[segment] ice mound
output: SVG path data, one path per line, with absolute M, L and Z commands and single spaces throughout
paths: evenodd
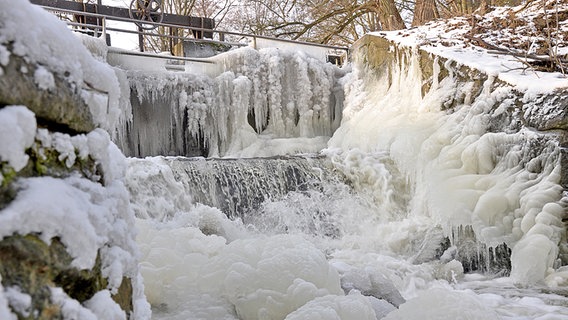
M 360 294 L 352 294 L 347 296 L 337 296 L 331 295 L 317 298 L 309 302 L 297 310 L 290 314 L 284 319 L 288 320 L 349 320 L 353 319 L 364 320 L 373 320 L 377 319 L 372 305 L 370 301 Z
M 384 275 L 379 270 L 368 267 L 363 269 L 352 268 L 341 274 L 341 284 L 346 293 L 348 293 L 354 289 L 359 291 L 364 295 L 374 297 L 381 300 L 384 300 L 396 307 L 404 303 L 405 299 L 401 295 L 391 280 Z
M 461 319 L 476 320 L 499 319 L 499 316 L 493 311 L 486 307 L 482 301 L 475 294 L 468 292 L 451 291 L 446 289 L 436 288 L 421 293 L 415 298 L 401 305 L 399 309 L 392 312 L 383 319 L 388 320 L 450 320 Z
M 251 239 L 237 240 L 229 244 L 220 254 L 203 267 L 209 272 L 200 279 L 203 289 L 210 288 L 220 288 L 229 301 L 234 304 L 240 319 L 282 319 L 288 314 L 314 298 L 332 294 L 339 295 L 343 293 L 340 286 L 339 276 L 336 270 L 328 264 L 325 255 L 312 244 L 300 237 L 287 235 L 280 235 L 259 239 Z

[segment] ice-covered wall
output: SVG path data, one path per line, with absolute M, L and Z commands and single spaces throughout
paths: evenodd
M 164 155 L 205 156 L 246 156 L 246 148 L 261 149 L 268 138 L 273 141 L 278 139 L 305 138 L 319 141 L 328 139 L 339 125 L 343 103 L 343 92 L 339 80 L 346 72 L 331 64 L 322 62 L 303 53 L 272 49 L 255 50 L 251 48 L 241 48 L 210 59 L 214 65 L 207 68 L 214 70 L 206 73 L 197 72 L 189 65 L 187 72 L 168 72 L 162 68 L 151 70 L 127 70 L 127 76 L 130 83 L 133 121 L 122 129 L 126 134 L 116 142 L 126 154 L 132 156 Z M 296 147 L 286 151 L 279 149 L 277 154 L 312 151 Z M 290 148 L 290 144 L 281 144 L 282 148 Z
M 111 140 L 117 126 L 129 116 L 128 103 L 120 99 L 119 72 L 93 56 L 63 22 L 41 8 L 28 2 L 0 0 L 0 106 L 0 319 L 41 318 L 80 319 L 149 319 L 151 315 L 138 266 L 138 247 L 135 241 L 134 216 L 123 181 L 125 170 L 125 157 Z
M 511 277 L 521 283 L 536 283 L 547 279 L 554 283 L 554 269 L 566 263 L 566 238 L 564 188 L 566 184 L 564 154 L 565 131 L 561 125 L 565 96 L 561 91 L 539 92 L 524 90 L 500 80 L 496 77 L 414 47 L 401 45 L 378 36 L 366 36 L 354 46 L 355 71 L 348 87 L 343 123 L 328 145 L 341 151 L 336 163 L 353 171 L 350 154 L 355 150 L 369 154 L 386 153 L 410 184 L 410 202 L 407 210 L 392 213 L 385 218 L 393 220 L 425 218 L 441 226 L 454 249 L 447 252 L 463 261 L 476 256 L 484 257 L 479 269 L 491 269 L 495 250 L 507 255 L 504 245 L 511 249 Z M 474 234 L 459 231 L 467 225 Z M 354 184 L 362 191 L 367 186 Z M 471 244 L 477 245 L 472 253 Z M 558 103 L 541 103 L 551 100 Z

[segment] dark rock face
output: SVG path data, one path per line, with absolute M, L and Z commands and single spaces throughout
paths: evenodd
M 24 292 L 30 295 L 32 303 L 31 310 L 27 310 L 32 316 L 28 317 L 18 313 L 19 319 L 63 319 L 60 306 L 51 302 L 51 287 L 61 287 L 68 296 L 80 302 L 90 299 L 94 294 L 107 286 L 107 280 L 101 275 L 101 263 L 99 257 L 92 270 L 79 270 L 71 266 L 72 258 L 67 252 L 65 246 L 56 238 L 52 239 L 49 245 L 34 235 L 14 235 L 0 240 L 0 273 L 2 277 L 2 285 L 6 287 L 17 286 Z M 123 289 L 113 297 L 127 313 L 132 311 L 132 305 L 128 290 L 131 286 L 130 279 L 123 279 Z
M 58 261 L 61 257 L 62 245 L 58 240 L 52 242 L 52 246 L 48 246 L 36 237 L 31 235 L 23 237 L 15 234 L 15 236 L 4 238 L 0 243 L 0 272 L 2 275 L 2 285 L 7 287 L 12 286 L 17 286 L 21 288 L 32 296 L 32 303 L 31 312 L 37 312 L 39 319 L 62 319 L 63 317 L 59 306 L 52 304 L 50 301 L 51 294 L 50 287 L 54 286 L 53 277 L 63 271 L 61 267 L 65 264 L 65 259 Z M 52 265 L 55 261 L 59 266 Z M 19 318 L 23 318 L 21 314 Z

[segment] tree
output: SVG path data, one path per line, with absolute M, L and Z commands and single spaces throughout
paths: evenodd
M 216 22 L 216 28 L 228 31 L 289 39 L 348 46 L 365 34 L 373 31 L 405 29 L 408 24 L 415 27 L 441 17 L 445 18 L 473 13 L 477 9 L 496 4 L 516 4 L 522 0 L 164 0 L 164 12 L 213 18 Z M 152 40 L 148 37 L 147 45 L 157 51 L 171 50 L 173 41 Z M 181 37 L 193 37 L 182 30 L 158 28 L 157 34 L 170 34 Z
M 437 7 L 436 0 L 417 0 L 415 6 L 412 24 L 412 27 L 419 26 L 431 21 L 440 17 Z
M 235 31 L 273 36 L 283 38 L 330 44 L 349 45 L 364 34 L 373 31 L 402 29 L 406 27 L 394 0 L 288 0 L 284 1 L 272 0 L 244 0 L 242 5 L 243 10 L 235 20 L 244 16 L 247 19 L 238 21 L 235 25 L 240 25 L 245 27 Z
M 406 27 L 403 20 L 400 15 L 399 11 L 396 6 L 394 0 L 376 0 L 376 4 L 375 8 L 377 11 L 382 28 L 382 30 L 394 30 L 405 29 Z M 432 0 L 430 1 L 436 1 Z

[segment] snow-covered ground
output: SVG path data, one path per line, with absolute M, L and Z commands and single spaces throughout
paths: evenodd
M 190 191 L 173 178 L 173 171 L 162 158 L 125 159 L 101 128 L 79 137 L 53 136 L 36 128 L 34 115 L 24 107 L 6 107 L 0 110 L 0 158 L 17 171 L 29 161 L 23 150 L 35 141 L 55 147 L 72 165 L 74 149 L 81 158 L 91 154 L 105 169 L 105 185 L 76 177 L 64 179 L 42 178 L 21 179 L 22 191 L 14 202 L 0 213 L 0 235 L 16 232 L 45 232 L 45 236 L 60 235 L 78 267 L 91 266 L 95 247 L 111 241 L 102 258 L 112 291 L 122 274 L 136 278 L 140 269 L 146 293 L 136 292 L 137 320 L 150 317 L 144 299 L 151 303 L 155 319 L 568 319 L 568 268 L 559 264 L 556 256 L 565 237 L 561 188 L 559 184 L 559 149 L 552 142 L 528 164 L 521 164 L 520 143 L 535 136 L 530 130 L 508 133 L 487 133 L 487 113 L 503 93 L 489 90 L 494 78 L 489 78 L 480 97 L 450 114 L 440 111 L 440 103 L 455 84 L 450 76 L 423 98 L 411 55 L 408 66 L 393 70 L 392 81 L 370 81 L 357 68 L 343 79 L 347 97 L 344 121 L 322 152 L 351 180 L 354 190 L 340 183 L 326 185 L 320 190 L 292 193 L 283 199 L 274 199 L 263 204 L 263 216 L 246 222 L 229 220 L 221 210 L 192 202 Z M 81 86 L 84 80 L 111 93 L 107 104 L 90 99 L 90 106 L 98 125 L 113 133 L 128 109 L 120 98 L 119 76 L 109 66 L 93 58 L 64 24 L 25 2 L 0 1 L 0 65 L 5 66 L 15 53 L 45 67 L 37 76 L 39 86 L 50 88 L 49 72 L 68 75 L 70 83 Z M 462 264 L 454 259 L 452 246 L 437 260 L 432 249 L 454 226 L 465 223 L 472 224 L 480 239 L 491 245 L 503 242 L 513 249 L 511 278 L 488 274 L 464 274 Z M 518 70 L 506 72 L 509 61 L 476 47 L 454 48 L 429 44 L 423 47 L 469 65 L 503 67 L 487 70 L 491 75 L 514 74 L 516 88 L 544 92 L 567 85 L 560 75 Z M 65 307 L 67 318 L 124 318 L 105 290 L 82 305 L 53 289 L 52 298 Z M 30 300 L 16 288 L 0 288 L 0 318 L 13 319 L 9 307 L 27 309 Z M 422 33 L 436 32 L 444 38 L 437 27 L 416 29 L 402 38 L 403 32 L 386 35 L 414 46 Z M 332 224 L 336 233 L 318 232 L 320 223 Z M 82 219 L 70 219 L 64 212 L 84 212 Z M 133 241 L 135 234 L 141 256 L 137 256 Z M 298 139 L 280 140 L 278 144 L 297 143 Z M 8 52 L 6 43 L 14 44 L 14 53 Z M 22 29 L 23 21 L 38 21 Z M 308 151 L 315 147 L 303 140 Z M 47 208 L 34 215 L 36 207 Z M 320 219 L 323 212 L 331 219 Z
M 555 89 L 567 87 L 566 68 L 568 49 L 568 24 L 565 18 L 568 11 L 568 3 L 560 1 L 531 1 L 529 6 L 492 8 L 488 14 L 482 15 L 477 14 L 445 20 L 434 21 L 420 27 L 399 31 L 376 33 L 406 46 L 417 47 L 494 76 L 515 86 L 520 90 L 535 93 L 549 92 Z M 549 64 L 555 63 L 554 68 Z

